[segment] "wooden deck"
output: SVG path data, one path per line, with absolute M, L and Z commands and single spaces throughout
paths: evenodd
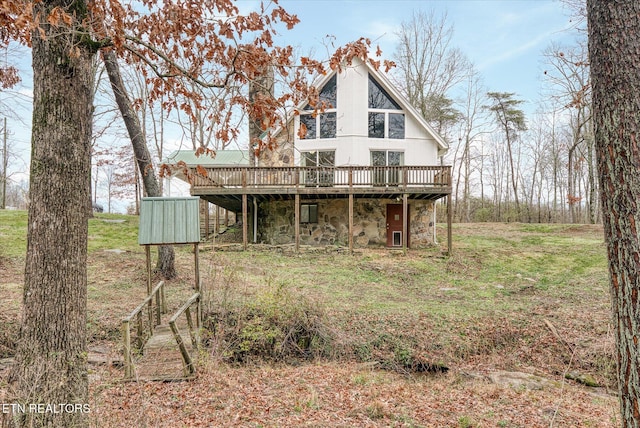
M 285 200 L 294 199 L 297 195 L 303 199 L 347 198 L 351 195 L 356 198 L 402 198 L 405 194 L 410 199 L 439 199 L 451 194 L 451 166 L 398 166 L 382 167 L 360 166 L 345 166 L 343 167 L 224 167 L 191 169 L 189 176 L 192 195 L 201 197 L 221 207 L 237 212 L 241 211 L 243 195 L 250 195 L 259 200 Z
M 253 206 L 267 200 L 293 200 L 295 208 L 295 248 L 299 249 L 300 235 L 300 205 L 302 200 L 348 198 L 349 238 L 349 251 L 353 250 L 354 199 L 366 198 L 391 199 L 403 202 L 403 218 L 408 218 L 408 201 L 424 199 L 431 200 L 447 198 L 447 236 L 448 252 L 451 253 L 452 243 L 451 225 L 452 221 L 451 199 L 452 189 L 450 166 L 383 166 L 295 167 L 206 167 L 198 166 L 185 171 L 188 180 L 191 184 L 191 193 L 216 205 L 237 213 L 242 212 L 242 219 L 249 219 L 249 196 Z M 248 224 L 243 221 L 243 246 L 246 250 L 248 243 Z M 408 249 L 407 230 L 403 234 L 403 249 Z

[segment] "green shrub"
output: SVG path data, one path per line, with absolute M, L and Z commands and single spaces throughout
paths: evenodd
M 325 315 L 321 306 L 302 293 L 281 284 L 276 286 L 270 286 L 249 299 L 237 295 L 235 299 L 227 293 L 222 302 L 210 304 L 210 311 L 206 317 L 205 326 L 213 354 L 229 362 L 247 362 L 253 360 L 279 361 L 290 362 L 301 359 L 308 360 L 328 354 L 331 346 L 332 334 L 324 321 Z

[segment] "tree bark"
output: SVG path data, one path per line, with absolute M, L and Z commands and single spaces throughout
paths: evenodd
M 587 4 L 589 31 L 589 52 L 592 80 L 596 154 L 599 174 L 605 236 L 609 260 L 610 286 L 616 341 L 621 419 L 622 427 L 640 427 L 640 354 L 638 349 L 640 338 L 640 239 L 638 227 L 640 223 L 639 203 L 640 199 L 640 152 L 638 142 L 640 138 L 640 105 L 638 99 L 640 92 L 640 2 L 588 0 Z
M 93 52 L 85 47 L 74 34 L 75 29 L 62 26 L 42 25 L 46 32 L 44 37 L 34 30 L 32 45 L 33 87 L 32 146 L 30 176 L 30 196 L 22 321 L 14 366 L 9 377 L 9 403 L 32 404 L 88 404 L 88 390 L 86 339 L 86 314 L 88 213 L 87 206 L 90 201 L 91 142 L 93 107 Z M 85 412 L 27 412 L 14 414 L 13 424 L 20 426 L 78 427 L 88 425 Z M 39 13 L 44 21 L 50 10 L 61 2 L 48 1 L 34 4 L 34 14 Z M 75 1 L 69 7 L 76 11 L 78 20 L 82 19 L 87 7 L 83 1 Z
M 139 170 L 141 174 L 144 188 L 148 197 L 155 197 L 162 196 L 161 188 L 154 172 L 152 159 L 146 143 L 145 136 L 138 117 L 131 104 L 124 85 L 115 53 L 111 51 L 103 51 L 102 56 L 117 104 L 126 126 L 133 148 Z M 156 270 L 166 279 L 172 279 L 176 276 L 174 247 L 164 245 L 158 247 L 158 256 Z

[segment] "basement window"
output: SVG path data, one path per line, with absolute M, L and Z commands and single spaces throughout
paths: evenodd
M 318 204 L 308 204 L 304 203 L 306 204 L 301 204 L 300 211 L 300 223 L 318 223 Z

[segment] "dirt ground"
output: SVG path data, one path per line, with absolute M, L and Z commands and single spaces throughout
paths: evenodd
M 241 366 L 222 362 L 205 349 L 200 353 L 197 379 L 187 382 L 122 382 L 120 319 L 145 296 L 144 252 L 140 250 L 122 254 L 100 251 L 91 252 L 89 263 L 89 319 L 90 349 L 94 358 L 90 367 L 91 425 L 97 427 L 295 427 L 299 426 L 326 427 L 619 427 L 617 398 L 610 389 L 588 387 L 566 378 L 561 370 L 544 367 L 544 353 L 539 365 L 504 371 L 501 359 L 510 358 L 507 352 L 472 357 L 451 367 L 445 374 L 402 373 L 386 370 L 371 362 L 321 360 L 294 364 L 257 363 Z M 3 344 L 10 342 L 19 318 L 23 267 L 19 261 L 0 258 L 0 283 L 3 289 L 0 301 L 5 328 L 2 332 Z M 482 230 L 475 225 L 456 225 L 456 232 L 469 236 L 490 234 L 514 236 L 518 231 L 500 224 L 483 224 Z M 193 282 L 192 254 L 186 251 L 178 254 L 180 277 L 172 283 L 187 294 Z M 559 233 L 587 237 L 602 234 L 601 226 L 568 226 Z M 10 346 L 4 346 L 3 356 L 11 355 Z M 178 297 L 171 304 L 174 309 L 179 305 Z M 588 341 L 588 331 L 579 333 Z M 586 319 L 590 314 L 574 314 Z M 553 341 L 553 335 L 547 331 L 549 340 Z

